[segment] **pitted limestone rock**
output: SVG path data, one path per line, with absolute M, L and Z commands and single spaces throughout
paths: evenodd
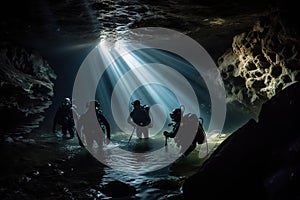
M 284 27 L 278 15 L 263 17 L 255 23 L 252 30 L 247 33 L 243 33 L 234 37 L 233 40 L 232 48 L 222 55 L 218 60 L 218 65 L 227 89 L 228 99 L 232 101 L 237 101 L 258 112 L 262 103 L 269 99 L 289 85 L 300 79 L 300 57 L 299 53 L 300 45 L 296 41 L 300 38 L 294 38 L 289 35 L 288 31 L 288 27 Z

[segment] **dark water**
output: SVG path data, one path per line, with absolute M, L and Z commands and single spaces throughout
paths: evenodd
M 1 199 L 109 199 L 113 199 L 111 194 L 102 189 L 115 181 L 120 181 L 136 189 L 135 194 L 126 195 L 126 193 L 122 194 L 122 199 L 165 199 L 171 196 L 178 196 L 180 193 L 180 188 L 185 178 L 195 173 L 202 163 L 208 157 L 200 158 L 199 157 L 202 150 L 200 146 L 195 150 L 188 157 L 179 159 L 168 165 L 163 162 L 160 158 L 153 156 L 148 157 L 147 162 L 141 161 L 137 162 L 133 162 L 134 157 L 120 157 L 114 160 L 116 162 L 114 166 L 106 166 L 96 159 L 85 149 L 79 146 L 77 138 L 69 139 L 63 139 L 52 134 L 40 131 L 36 131 L 27 137 L 21 137 L 13 143 L 6 143 L 1 146 L 7 152 L 1 152 L 2 165 L 1 176 Z M 134 135 L 128 144 L 128 135 L 120 133 L 113 133 L 111 141 L 109 145 L 104 145 L 104 151 L 113 154 L 117 146 L 127 151 L 142 153 L 154 151 L 161 148 L 165 151 L 164 139 L 159 136 L 148 139 L 148 141 L 137 139 Z M 210 150 L 213 151 L 212 145 L 215 145 L 222 141 L 221 136 L 217 139 L 211 137 L 209 140 Z M 153 171 L 149 168 L 149 162 L 155 165 L 165 166 Z M 115 194 L 119 193 L 122 188 L 115 188 L 111 186 Z M 170 140 L 168 146 L 169 152 L 174 144 Z

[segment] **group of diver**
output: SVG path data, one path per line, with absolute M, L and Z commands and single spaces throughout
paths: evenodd
M 53 134 L 57 132 L 56 128 L 59 124 L 63 138 L 68 138 L 68 133 L 70 138 L 77 136 L 80 147 L 92 147 L 94 139 L 98 138 L 97 144 L 101 146 L 105 143 L 109 144 L 111 137 L 111 128 L 109 122 L 103 114 L 100 108 L 100 103 L 96 100 L 88 101 L 86 112 L 80 115 L 78 113 L 70 98 L 65 97 L 55 114 L 53 125 Z M 206 134 L 198 117 L 194 114 L 189 113 L 184 115 L 184 107 L 182 106 L 179 108 L 175 108 L 169 115 L 173 123 L 167 124 L 173 128 L 169 131 L 164 131 L 163 134 L 166 140 L 165 145 L 167 145 L 167 138 L 173 138 L 177 146 L 181 149 L 181 153 L 185 156 L 189 155 L 194 150 L 198 144 L 203 144 L 206 140 Z M 131 103 L 133 107 L 129 114 L 127 121 L 134 129 L 138 138 L 143 139 L 149 139 L 149 129 L 153 126 L 151 117 L 149 112 L 151 108 L 147 105 L 141 105 L 140 100 L 136 100 Z M 96 112 L 97 124 L 99 126 L 95 126 L 95 114 Z M 187 138 L 193 137 L 192 143 Z M 100 126 L 102 131 L 100 131 L 99 124 Z M 84 135 L 84 141 L 82 140 Z

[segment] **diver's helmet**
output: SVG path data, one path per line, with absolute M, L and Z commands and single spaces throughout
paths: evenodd
M 135 101 L 131 103 L 134 107 L 142 105 L 140 103 L 140 100 L 135 100 Z
M 62 106 L 68 108 L 70 108 L 72 105 L 70 98 L 66 97 L 66 99 L 65 97 L 62 103 Z
M 96 100 L 92 100 L 88 102 L 87 106 L 89 109 L 93 109 L 93 108 L 97 110 L 101 109 L 100 108 L 100 103 Z
M 171 116 L 172 121 L 176 122 L 180 122 L 182 114 L 182 112 L 181 108 L 178 108 L 174 109 L 170 114 L 170 118 Z

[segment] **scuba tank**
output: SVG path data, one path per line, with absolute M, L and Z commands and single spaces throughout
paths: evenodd
M 140 126 L 144 126 L 142 127 L 149 125 L 151 123 L 151 119 L 149 113 L 150 107 L 147 105 L 140 105 L 140 101 L 138 99 L 131 104 L 135 106 L 133 110 L 131 111 L 130 116 L 135 124 L 139 125 Z

